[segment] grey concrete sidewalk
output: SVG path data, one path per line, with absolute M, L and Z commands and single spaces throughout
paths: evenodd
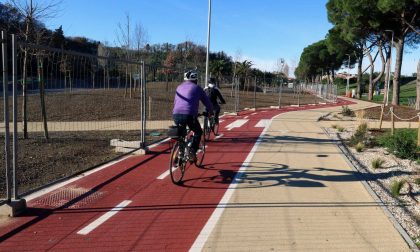
M 273 120 L 245 173 L 229 201 L 230 207 L 226 208 L 210 233 L 203 246 L 205 251 L 410 251 L 410 248 L 379 205 L 372 197 L 365 188 L 334 143 L 325 135 L 316 119 L 323 113 L 330 111 L 340 111 L 341 107 L 284 113 Z M 354 108 L 368 106 L 369 104 L 360 103 L 352 106 Z

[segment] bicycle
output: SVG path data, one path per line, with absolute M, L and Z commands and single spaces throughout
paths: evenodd
M 193 162 L 193 158 L 189 155 L 191 155 L 190 150 L 191 147 L 193 134 L 191 130 L 183 127 L 175 126 L 171 126 L 169 130 L 169 135 L 172 139 L 176 139 L 176 141 L 172 148 L 171 153 L 170 159 L 169 168 L 171 179 L 174 184 L 181 184 L 183 178 L 188 164 L 194 163 L 196 167 L 201 167 L 204 159 L 205 153 L 205 142 L 204 131 L 200 141 L 199 147 L 196 153 L 196 158 Z M 199 116 L 203 116 L 200 113 Z
M 219 126 L 219 124 L 215 122 L 215 117 L 213 116 L 209 117 L 206 113 L 204 116 L 204 122 L 203 133 L 205 137 L 205 140 L 208 141 L 210 140 L 210 135 L 212 131 L 215 136 L 219 135 L 218 134 Z

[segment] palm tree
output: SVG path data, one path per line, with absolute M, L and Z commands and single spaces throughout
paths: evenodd
M 215 76 L 218 87 L 223 75 L 224 71 L 226 70 L 226 66 L 227 64 L 225 60 L 221 59 L 221 60 L 210 61 L 210 72 Z
M 242 61 L 244 62 L 237 62 L 236 70 L 236 74 L 239 78 L 240 84 L 240 88 L 243 89 L 245 88 L 245 83 L 247 79 L 249 72 L 253 64 L 252 61 L 246 60 Z

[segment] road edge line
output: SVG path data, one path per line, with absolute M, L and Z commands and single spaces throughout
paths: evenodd
M 189 251 L 201 251 L 205 243 L 209 237 L 215 227 L 231 197 L 233 194 L 234 190 L 237 186 L 237 181 L 239 180 L 243 173 L 247 168 L 254 155 L 264 136 L 271 124 L 273 119 L 276 116 L 272 116 L 274 117 L 270 119 L 270 123 L 264 129 L 260 134 L 257 140 L 235 176 L 232 183 L 229 186 L 221 200 L 212 214 L 198 236 L 191 247 Z

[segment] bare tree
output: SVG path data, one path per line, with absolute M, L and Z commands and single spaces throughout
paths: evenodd
M 105 42 L 99 44 L 97 53 L 100 58 L 99 57 L 98 62 L 99 66 L 101 66 L 103 70 L 103 74 L 104 90 L 107 86 L 109 89 L 109 63 L 107 59 L 110 55 L 110 52 L 107 45 L 107 42 Z
M 147 32 L 140 22 L 138 22 L 135 27 L 134 32 L 134 43 L 136 48 L 137 54 L 137 60 L 140 61 L 141 59 L 141 51 L 144 46 L 147 42 Z M 137 64 L 136 69 L 137 75 L 139 72 L 139 67 Z M 136 90 L 137 84 L 135 81 L 134 85 L 134 89 Z M 140 86 L 140 79 L 138 79 L 138 86 Z
M 376 84 L 382 77 L 385 71 L 386 61 L 385 63 L 385 58 L 383 53 L 383 49 L 382 42 L 379 40 L 377 44 L 378 50 L 374 58 L 372 57 L 371 53 L 368 49 L 367 51 L 367 55 L 370 62 L 370 64 L 368 68 L 370 68 L 369 84 L 368 99 L 368 100 L 372 100 L 373 98 L 373 91 Z M 377 77 L 373 79 L 374 69 L 375 71 L 374 62 L 375 62 L 378 55 L 380 56 L 382 64 L 381 67 L 381 71 Z
M 118 23 L 117 30 L 116 34 L 118 43 L 120 44 L 121 48 L 124 48 L 126 53 L 126 59 L 129 60 L 131 59 L 131 53 L 130 51 L 132 47 L 131 42 L 130 27 L 131 19 L 129 13 L 126 13 L 126 20 L 125 24 Z M 129 80 L 130 90 L 130 98 L 132 98 L 132 75 L 130 67 L 130 64 L 126 64 L 125 86 L 125 98 L 127 95 L 128 82 Z
M 59 10 L 58 8 L 61 3 L 61 0 L 55 0 L 40 2 L 42 1 L 24 0 L 10 0 L 10 4 L 17 9 L 24 18 L 24 25 L 20 30 L 20 36 L 23 37 L 26 43 L 39 43 L 44 36 L 43 31 L 46 31 L 39 24 L 39 22 L 55 17 Z M 22 105 L 22 112 L 23 134 L 24 138 L 28 139 L 27 120 L 27 85 L 26 81 L 29 49 L 25 46 L 22 48 L 24 56 L 23 62 L 22 91 L 23 100 Z M 46 120 L 46 113 L 44 97 L 43 83 L 40 82 L 40 94 L 42 114 L 44 121 L 44 132 L 47 139 L 48 139 L 48 132 Z M 42 63 L 41 55 L 37 55 L 38 63 Z M 38 64 L 38 67 L 42 67 L 42 64 Z M 42 76 L 38 76 L 42 82 Z M 37 72 L 41 72 L 39 68 Z

